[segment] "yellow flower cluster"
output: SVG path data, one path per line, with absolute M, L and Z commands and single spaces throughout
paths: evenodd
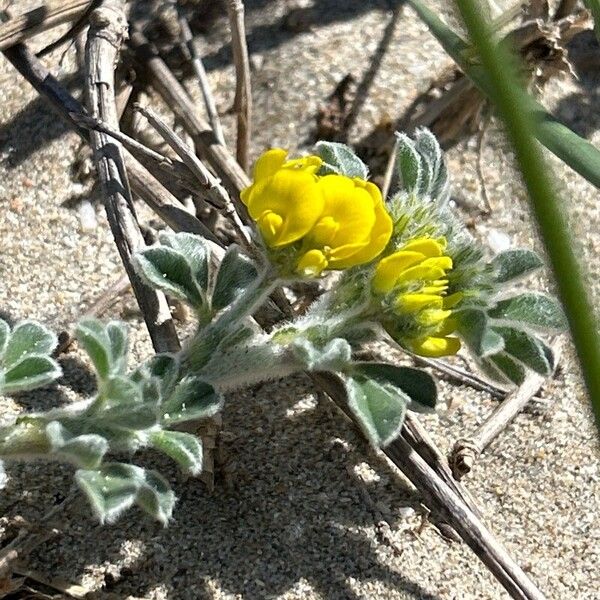
M 386 210 L 380 191 L 375 185 L 362 179 L 333 174 L 317 176 L 323 161 L 316 155 L 293 160 L 287 160 L 287 151 L 276 148 L 265 152 L 255 163 L 252 184 L 241 192 L 241 198 L 251 217 L 256 223 L 268 247 L 275 250 L 294 246 L 295 271 L 300 275 L 312 277 L 320 275 L 325 269 L 343 269 L 370 262 L 384 250 L 392 233 L 392 221 Z
M 411 328 L 407 327 L 406 339 L 401 340 L 416 354 L 433 357 L 455 354 L 460 348 L 459 338 L 449 336 L 455 329 L 451 316 L 451 309 L 463 298 L 460 292 L 447 296 L 448 283 L 447 272 L 453 268 L 452 259 L 444 253 L 447 244 L 444 237 L 436 239 L 428 238 L 417 238 L 410 241 L 397 251 L 379 261 L 372 282 L 373 292 L 391 298 L 391 308 L 394 316 L 407 318 L 413 325 L 412 329 L 414 336 L 410 332 Z

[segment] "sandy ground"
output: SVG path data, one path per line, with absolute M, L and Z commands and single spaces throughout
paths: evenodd
M 373 598 L 446 600 L 502 599 L 507 595 L 466 546 L 446 541 L 429 525 L 419 533 L 423 512 L 417 495 L 389 465 L 373 453 L 326 400 L 319 399 L 304 376 L 231 396 L 224 413 L 224 441 L 228 462 L 225 477 L 210 494 L 196 480 L 182 478 L 168 462 L 144 455 L 138 461 L 160 468 L 172 482 L 179 499 L 175 520 L 166 530 L 133 511 L 112 528 L 97 525 L 84 502 L 76 502 L 61 515 L 62 531 L 35 551 L 29 565 L 46 575 L 84 584 L 99 598 L 344 599 Z M 69 327 L 101 291 L 118 279 L 122 270 L 100 205 L 94 205 L 98 226 L 82 228 L 80 202 L 89 198 L 89 189 L 73 181 L 72 168 L 79 142 L 4 59 L 0 63 L 0 312 L 8 320 L 39 319 L 58 331 Z M 555 380 L 546 386 L 541 401 L 516 420 L 485 454 L 466 483 L 483 509 L 487 522 L 550 599 L 600 599 L 600 486 L 597 442 L 570 347 Z M 256 0 L 247 4 L 255 109 L 253 156 L 270 144 L 304 149 L 313 129 L 316 110 L 344 74 L 363 76 L 391 17 L 385 1 L 316 2 L 310 31 L 294 32 L 281 26 L 290 8 L 306 5 Z M 359 141 L 385 114 L 396 118 L 446 62 L 443 52 L 408 8 L 400 17 L 350 137 Z M 492 122 L 482 149 L 483 172 L 494 215 L 476 228 L 485 240 L 493 230 L 505 232 L 511 243 L 539 247 L 519 180 L 514 176 L 506 146 Z M 70 491 L 71 470 L 57 465 L 9 465 L 9 481 L 0 495 L 1 528 L 17 515 L 36 522 Z M 600 293 L 600 219 L 595 190 L 567 168 L 551 159 L 583 258 L 591 272 L 590 288 L 597 300 Z M 542 100 L 571 126 L 600 145 L 600 117 L 594 112 L 600 79 L 589 74 L 577 79 L 569 77 L 548 84 Z M 486 394 L 442 383 L 443 398 L 449 407 L 425 422 L 443 449 L 478 425 L 496 405 Z M 0 399 L 1 416 L 69 401 L 94 389 L 84 358 L 75 351 L 61 359 L 66 374 L 54 391 Z M 203 45 L 219 108 L 226 109 L 232 100 L 233 77 L 224 22 L 219 21 Z M 481 188 L 476 171 L 476 140 L 470 138 L 447 153 L 457 199 L 471 207 L 481 204 Z M 111 308 L 109 316 L 128 321 L 134 340 L 134 359 L 149 355 L 150 346 L 131 297 Z M 58 74 L 75 88 L 72 51 Z M 46 60 L 56 70 L 57 52 Z M 224 120 L 231 141 L 231 117 Z

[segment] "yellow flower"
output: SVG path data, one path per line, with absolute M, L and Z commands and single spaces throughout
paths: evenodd
M 312 275 L 317 275 L 324 269 L 343 269 L 369 262 L 378 256 L 386 246 L 391 236 L 393 224 L 387 212 L 379 189 L 373 184 L 358 178 L 351 178 L 334 173 L 320 178 L 318 184 L 324 199 L 324 208 L 319 218 L 309 233 L 305 236 L 302 249 L 305 253 L 300 260 L 298 266 L 299 271 Z
M 453 268 L 452 259 L 443 253 L 446 247 L 446 238 L 417 238 L 407 243 L 399 250 L 379 261 L 372 282 L 373 292 L 390 298 L 393 315 L 401 318 L 404 328 L 393 322 L 388 324 L 391 334 L 398 338 L 416 354 L 433 357 L 455 354 L 460 349 L 460 340 L 449 335 L 456 329 L 450 317 L 454 306 L 463 298 L 460 292 L 447 296 L 448 283 L 447 272 Z
M 323 211 L 324 201 L 321 191 L 317 184 L 318 179 L 316 173 L 323 162 L 318 156 L 310 156 L 296 160 L 286 161 L 287 151 L 276 148 L 267 151 L 256 161 L 253 173 L 254 182 L 241 192 L 241 200 L 247 206 L 250 216 L 256 223 L 267 245 L 272 248 L 279 248 L 290 244 L 304 237 L 312 228 Z
M 343 269 L 369 262 L 381 253 L 391 237 L 393 223 L 387 212 L 379 189 L 373 184 L 362 179 L 333 174 L 320 177 L 316 175 L 323 162 L 315 155 L 286 162 L 287 152 L 281 149 L 273 149 L 264 153 L 255 164 L 253 184 L 241 192 L 241 197 L 251 216 L 256 222 L 267 245 L 274 250 L 298 243 L 292 255 L 294 261 L 293 270 L 304 276 L 318 276 L 324 269 Z

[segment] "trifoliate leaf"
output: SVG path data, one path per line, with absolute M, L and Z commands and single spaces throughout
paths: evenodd
M 491 262 L 495 281 L 499 283 L 503 283 L 509 281 L 528 275 L 543 266 L 543 260 L 534 252 L 527 249 L 511 249 L 497 255 Z
M 402 393 L 391 391 L 375 380 L 367 377 L 361 376 L 357 377 L 343 377 L 349 400 L 349 406 L 371 443 L 376 447 L 384 447 L 396 438 L 400 433 L 410 398 Z
M 521 385 L 525 379 L 526 375 L 526 371 L 522 365 L 516 361 L 509 355 L 503 352 L 489 357 L 489 359 L 500 371 L 504 375 L 513 383 L 517 385 Z
M 167 425 L 213 416 L 222 406 L 222 396 L 214 391 L 213 387 L 198 377 L 190 376 L 181 380 L 175 388 L 171 396 L 162 404 L 162 422 Z
M 490 328 L 490 322 L 486 315 L 483 311 L 472 309 L 459 311 L 456 313 L 457 325 L 457 331 L 470 349 L 477 357 L 485 357 L 503 350 L 504 342 L 501 336 Z
M 401 188 L 409 193 L 416 193 L 423 181 L 423 170 L 421 157 L 417 150 L 413 141 L 406 134 L 397 133 L 396 160 L 396 169 L 399 179 Z
M 199 289 L 206 291 L 208 285 L 210 257 L 210 251 L 205 239 L 197 235 L 180 231 L 179 233 L 161 233 L 159 237 L 161 244 L 168 246 L 182 255 L 190 266 L 193 278 Z
M 56 336 L 45 327 L 37 323 L 30 321 L 25 321 L 20 323 L 13 329 L 5 343 L 5 347 L 3 359 L 4 364 L 7 368 L 19 362 L 25 357 L 29 355 L 49 355 L 56 346 L 57 342 Z M 6 337 L 6 329 L 3 327 L 4 335 Z
M 337 371 L 342 369 L 349 363 L 351 356 L 351 348 L 348 342 L 342 338 L 335 338 L 328 343 L 322 348 L 303 338 L 299 338 L 292 345 L 295 354 L 307 370 L 312 371 Z
M 100 321 L 91 318 L 81 319 L 76 328 L 76 337 L 88 354 L 95 368 L 97 375 L 101 380 L 106 378 L 110 375 L 112 368 L 112 353 L 111 348 L 112 344 L 104 326 Z
M 153 433 L 150 437 L 150 444 L 157 450 L 165 454 L 174 460 L 183 470 L 188 472 L 192 475 L 196 475 L 200 473 L 202 469 L 203 452 L 201 440 L 196 436 L 188 433 L 162 430 Z
M 564 313 L 559 303 L 553 298 L 541 293 L 526 293 L 503 300 L 498 301 L 496 305 L 488 311 L 489 316 L 495 319 L 524 325 L 538 330 L 559 332 L 565 329 L 566 321 Z
M 61 376 L 62 372 L 57 362 L 47 356 L 25 355 L 21 361 L 14 364 L 4 373 L 4 380 L 0 387 L 4 393 L 10 394 L 30 390 L 48 385 Z
M 212 296 L 212 305 L 213 309 L 218 311 L 227 306 L 235 299 L 240 296 L 243 292 L 257 277 L 257 271 L 252 261 L 241 253 L 240 249 L 235 245 L 231 245 L 227 250 L 222 260 L 217 273 L 216 280 Z
M 178 252 L 166 246 L 154 246 L 146 249 L 135 256 L 135 263 L 139 272 L 152 286 L 161 290 L 174 297 L 185 301 L 197 309 L 203 306 L 203 299 L 195 281 L 192 268 L 184 256 Z
M 136 504 L 156 519 L 166 524 L 171 516 L 176 499 L 166 480 L 155 471 L 149 471 L 133 465 L 121 463 L 108 463 L 95 470 L 77 470 L 75 477 L 77 482 L 86 495 L 99 519 L 103 523 L 113 523 L 127 509 Z
M 353 365 L 352 372 L 371 378 L 391 391 L 396 392 L 410 399 L 409 409 L 424 412 L 431 412 L 435 410 L 437 402 L 437 389 L 434 379 L 426 372 L 420 369 L 400 366 L 384 363 L 376 363 L 364 362 Z
M 321 170 L 324 173 L 337 173 L 351 177 L 358 177 L 362 179 L 367 179 L 368 175 L 368 168 L 360 158 L 345 144 L 333 142 L 321 141 L 315 145 L 315 152 L 322 158 L 325 163 Z
M 527 367 L 543 375 L 549 375 L 552 371 L 552 364 L 546 352 L 550 350 L 538 339 L 522 330 L 510 327 L 495 327 L 494 329 L 504 340 L 504 351 L 522 363 Z
M 52 446 L 52 452 L 70 462 L 81 468 L 89 469 L 96 468 L 101 462 L 109 447 L 108 441 L 102 436 L 95 434 L 72 435 L 59 421 L 51 421 L 46 427 L 46 434 Z

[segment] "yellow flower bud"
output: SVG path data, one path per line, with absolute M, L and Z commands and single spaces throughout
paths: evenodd
M 445 238 L 417 238 L 410 241 L 397 251 L 379 261 L 372 280 L 372 289 L 376 294 L 389 299 L 383 303 L 390 307 L 392 314 L 385 315 L 383 321 L 385 327 L 395 339 L 417 354 L 433 357 L 456 353 L 461 346 L 458 338 L 448 336 L 455 330 L 455 324 L 451 318 L 452 310 L 462 299 L 462 294 L 458 292 L 446 297 L 448 286 L 447 273 L 453 268 L 452 258 L 444 254 L 447 245 Z

